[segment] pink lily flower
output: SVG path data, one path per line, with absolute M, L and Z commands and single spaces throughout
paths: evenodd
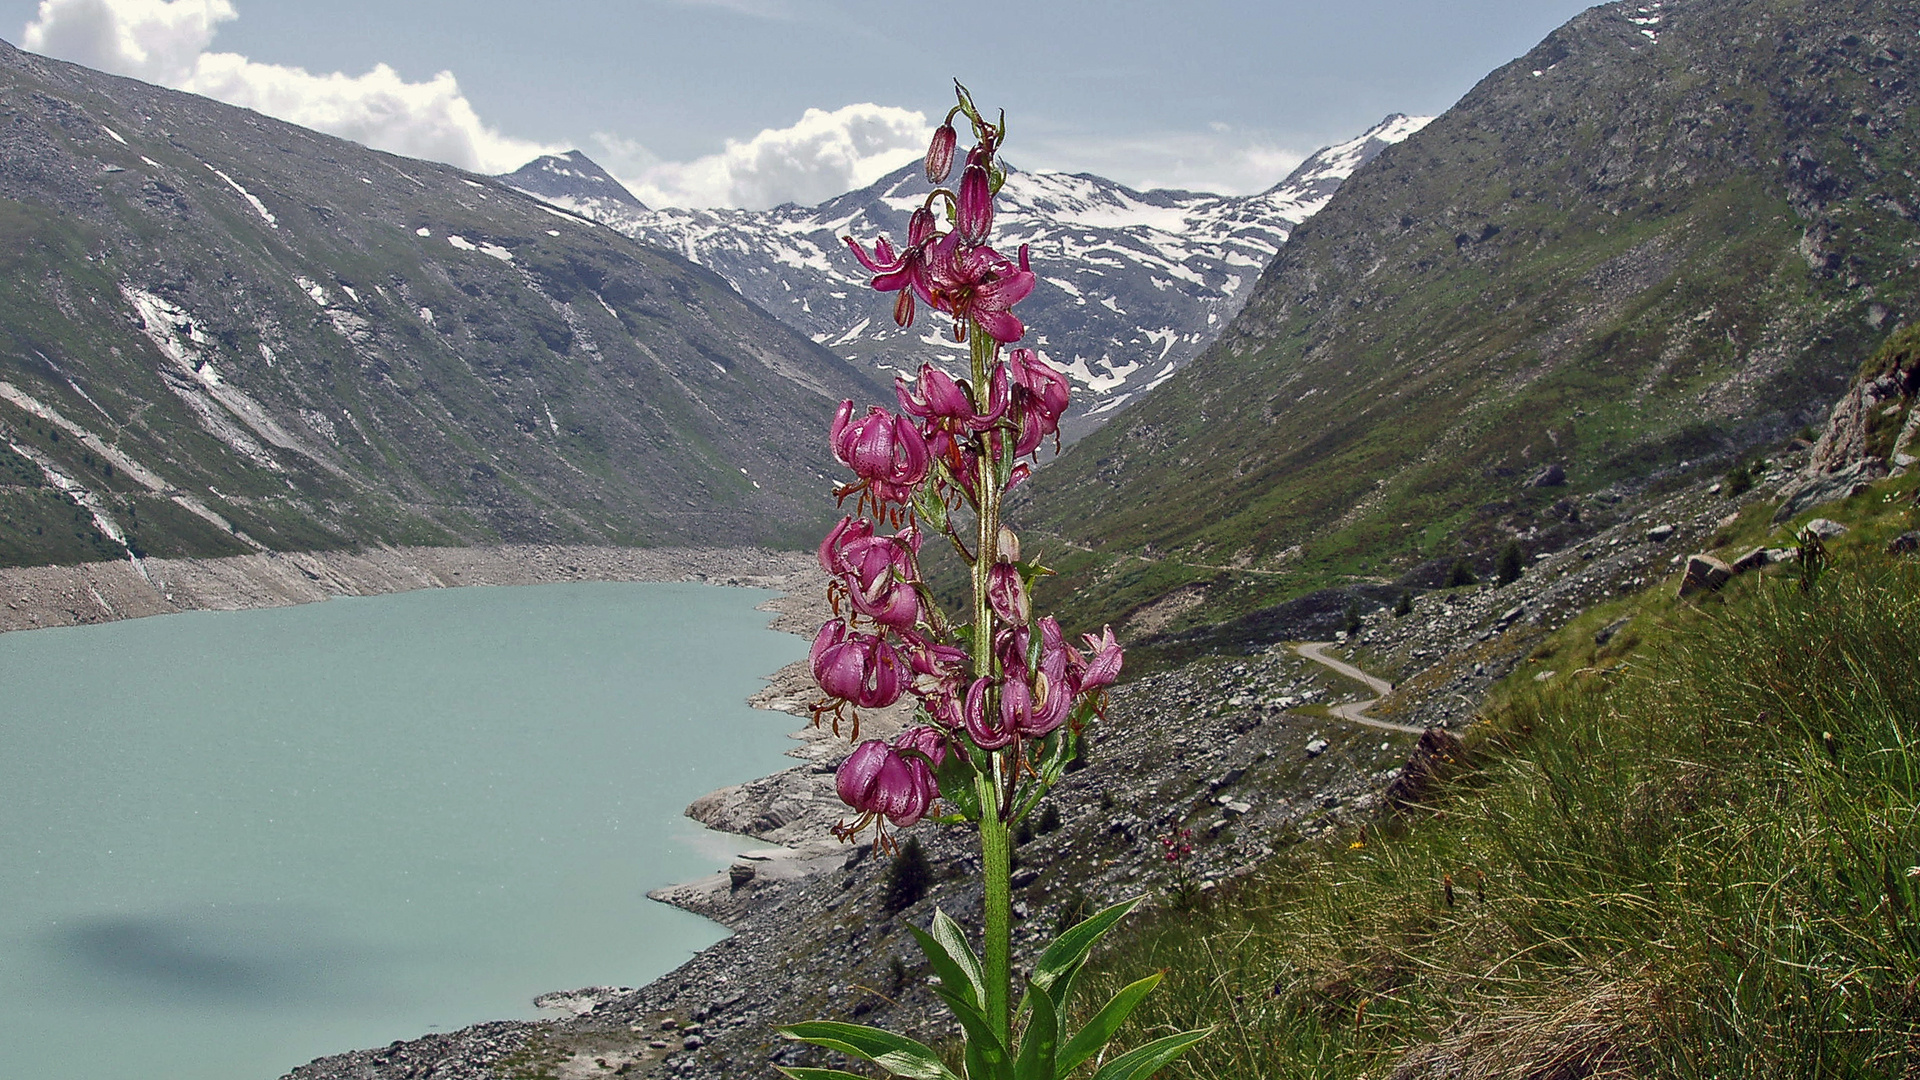
M 937 431 L 953 434 L 976 433 L 990 429 L 1004 414 L 1012 399 L 1004 365 L 996 365 L 990 379 L 986 412 L 977 411 L 972 397 L 964 386 L 945 372 L 930 365 L 924 365 L 913 389 L 907 387 L 904 376 L 896 376 L 896 395 L 904 412 L 924 422 L 930 437 Z
M 830 446 L 836 458 L 855 472 L 863 482 L 841 489 L 841 497 L 865 489 L 879 503 L 910 503 L 913 488 L 926 476 L 931 454 L 923 436 L 909 419 L 893 416 L 877 406 L 871 406 L 866 417 L 852 419 L 853 401 L 844 400 L 836 413 L 830 431 Z
M 1089 634 L 1083 636 L 1093 654 L 1080 678 L 1080 688 L 1082 692 L 1103 688 L 1116 680 L 1122 666 L 1123 658 L 1122 650 L 1110 626 L 1106 626 L 1099 637 Z
M 988 572 L 988 593 L 991 606 L 997 615 L 1011 624 L 1023 626 L 1030 620 L 1031 608 L 1024 582 L 1018 568 L 1011 563 L 1001 561 L 995 563 Z
M 914 320 L 916 295 L 929 304 L 933 303 L 927 265 L 931 248 L 937 239 L 937 223 L 931 211 L 923 205 L 910 216 L 906 248 L 896 256 L 890 243 L 884 237 L 876 240 L 874 257 L 870 257 L 852 237 L 843 238 L 862 265 L 875 274 L 870 286 L 877 291 L 895 291 L 900 292 L 893 315 L 898 326 L 909 327 Z
M 1002 701 L 1000 723 L 996 725 L 987 715 L 986 700 L 987 693 L 994 681 L 982 676 L 969 687 L 963 710 L 963 726 L 968 736 L 981 750 L 990 751 L 997 750 L 1011 744 L 1017 736 L 1017 731 L 1005 721 L 1006 704 Z M 1007 689 L 1003 686 L 1001 690 L 1003 697 Z
M 859 708 L 875 709 L 889 707 L 903 695 L 909 680 L 906 666 L 891 645 L 879 637 L 852 630 L 842 620 L 833 620 L 822 626 L 810 651 L 810 665 L 817 684 L 831 697 L 845 701 Z
M 1069 385 L 1064 374 L 1041 360 L 1032 349 L 1020 348 L 1011 350 L 1007 363 L 1013 383 L 1014 402 L 1020 410 L 1022 428 L 1021 437 L 1015 448 L 1016 458 L 1033 453 L 1047 435 L 1057 435 L 1059 421 L 1069 405 Z
M 1037 279 L 1030 269 L 1027 245 L 1020 247 L 1018 265 L 983 244 L 963 244 L 959 231 L 948 233 L 933 247 L 927 270 L 933 307 L 952 315 L 962 326 L 969 318 L 996 340 L 1008 344 L 1024 335 L 1024 325 L 1009 309 L 1032 292 Z

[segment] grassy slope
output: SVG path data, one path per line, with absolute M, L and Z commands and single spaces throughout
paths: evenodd
M 1920 731 L 1920 561 L 1881 554 L 1887 537 L 1920 523 L 1914 477 L 1886 483 L 1822 512 L 1855 525 L 1834 547 L 1835 565 L 1809 593 L 1790 572 L 1751 576 L 1699 604 L 1675 602 L 1666 586 L 1593 612 L 1554 635 L 1536 655 L 1575 678 L 1513 680 L 1468 735 L 1479 766 L 1412 814 L 1326 847 L 1300 848 L 1202 908 L 1164 914 L 1104 961 L 1103 984 L 1116 985 L 1151 968 L 1170 967 L 1172 984 L 1142 1017 L 1156 1028 L 1223 1027 L 1169 1077 L 1384 1076 L 1402 1064 L 1408 1076 L 1902 1076 L 1920 1032 L 1920 818 Z M 1592 632 L 1624 612 L 1636 614 L 1635 632 L 1597 649 Z
M 1914 50 L 1892 65 L 1876 60 L 1874 27 L 1911 24 L 1912 5 L 1868 2 L 1845 14 L 1819 5 L 1732 0 L 1671 12 L 1655 48 L 1617 10 L 1597 9 L 1486 80 L 1448 114 L 1362 171 L 1283 250 L 1243 314 L 1209 353 L 1036 478 L 1020 519 L 1104 555 L 1068 554 L 1049 603 L 1069 594 L 1082 623 L 1115 621 L 1188 582 L 1211 582 L 1210 602 L 1187 621 L 1216 620 L 1322 585 L 1393 578 L 1426 561 L 1473 554 L 1483 563 L 1512 535 L 1556 526 L 1568 498 L 1638 484 L 1704 458 L 1720 461 L 1814 419 L 1852 374 L 1850 363 L 1920 304 L 1913 215 L 1890 210 L 1920 164 L 1920 109 L 1902 112 Z M 1570 474 L 1566 488 L 1526 488 L 1530 476 L 1556 461 Z

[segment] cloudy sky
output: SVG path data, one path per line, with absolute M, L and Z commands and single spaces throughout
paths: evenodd
M 506 172 L 543 152 L 582 148 L 653 205 L 765 207 L 789 200 L 810 204 L 865 183 L 918 156 L 926 133 L 951 104 L 950 79 L 968 82 L 982 104 L 1008 111 L 1008 159 L 1023 167 L 1095 172 L 1134 186 L 1249 193 L 1270 186 L 1316 147 L 1352 137 L 1389 113 L 1439 113 L 1480 79 L 1588 5 L 1582 0 L 990 0 L 940 5 L 898 0 L 281 0 L 0 0 L 0 37 L 34 51 L 218 98 L 388 150 L 488 172 Z

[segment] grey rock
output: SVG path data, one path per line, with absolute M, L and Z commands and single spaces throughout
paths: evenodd
M 1734 576 L 1735 570 L 1722 560 L 1708 554 L 1696 554 L 1689 558 L 1677 595 L 1684 598 L 1697 592 L 1717 590 Z
M 1731 563 L 1731 567 L 1736 574 L 1744 573 L 1759 569 L 1768 565 L 1773 562 L 1768 549 L 1761 545 L 1742 555 Z
M 1645 535 L 1648 542 L 1661 543 L 1671 538 L 1676 532 L 1675 526 L 1667 523 L 1648 530 Z
M 1566 472 L 1562 465 L 1555 463 L 1538 473 L 1526 485 L 1531 488 L 1540 488 L 1564 486 L 1567 481 Z
M 1824 540 L 1836 538 L 1850 531 L 1847 526 L 1825 518 L 1817 518 L 1808 522 L 1803 528 L 1803 532 L 1811 533 Z
M 1604 646 L 1610 642 L 1619 631 L 1631 623 L 1631 617 L 1616 620 L 1595 633 L 1594 642 L 1596 646 Z
M 1920 551 L 1920 530 L 1905 532 L 1889 541 L 1886 550 L 1888 554 L 1913 554 Z
M 1325 752 L 1330 744 L 1323 738 L 1315 738 L 1307 744 L 1305 751 L 1308 758 L 1316 758 Z

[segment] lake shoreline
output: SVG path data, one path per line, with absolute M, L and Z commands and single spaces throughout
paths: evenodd
M 526 544 L 483 547 L 382 547 L 353 551 L 266 553 L 207 559 L 149 559 L 0 569 L 0 632 L 81 625 L 197 610 L 237 610 L 286 606 L 346 596 L 382 595 L 423 589 L 483 585 L 505 586 L 584 581 L 672 582 L 693 581 L 721 586 L 784 589 L 796 575 L 818 574 L 812 554 L 764 549 L 628 548 L 577 545 Z M 812 633 L 799 613 L 777 617 L 773 627 L 787 632 Z

